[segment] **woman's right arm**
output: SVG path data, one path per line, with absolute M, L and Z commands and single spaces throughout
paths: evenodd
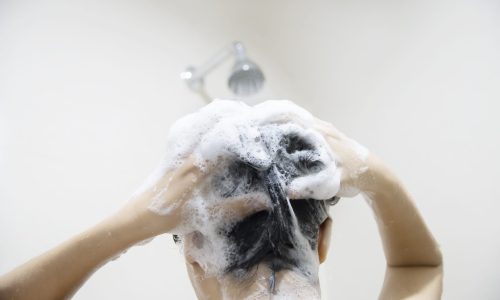
M 172 171 L 159 172 L 157 177 L 138 193 L 121 209 L 101 222 L 48 251 L 38 256 L 0 277 L 0 299 L 69 299 L 94 272 L 112 258 L 134 245 L 140 242 L 170 231 L 180 223 L 186 213 L 184 208 L 186 203 L 190 198 L 190 194 L 206 174 L 195 165 L 193 157 L 189 157 L 179 168 Z M 149 208 L 155 199 L 164 208 L 171 208 L 164 214 L 159 214 L 154 212 Z

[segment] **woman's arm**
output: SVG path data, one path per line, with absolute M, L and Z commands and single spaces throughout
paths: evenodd
M 23 265 L 0 277 L 0 299 L 62 299 L 71 297 L 92 273 L 111 259 L 135 244 L 160 234 L 168 232 L 176 226 L 182 218 L 183 205 L 194 187 L 203 174 L 193 163 L 193 159 L 188 159 L 178 170 L 160 175 L 152 184 L 135 196 L 127 205 L 114 215 L 47 252 L 29 261 Z M 172 208 L 168 214 L 162 215 L 152 212 L 149 208 L 153 199 L 160 200 L 164 205 Z
M 391 267 L 411 267 L 415 266 L 420 267 L 434 267 L 442 265 L 442 258 L 439 247 L 431 233 L 427 227 L 413 200 L 402 184 L 392 172 L 378 159 L 371 155 L 368 160 L 369 170 L 366 175 L 372 178 L 367 186 L 363 187 L 362 193 L 374 212 L 381 236 L 388 266 Z
M 342 171 L 340 196 L 352 196 L 361 192 L 373 210 L 381 237 L 387 264 L 387 269 L 380 299 L 440 299 L 442 291 L 442 256 L 437 243 L 426 225 L 413 200 L 400 181 L 380 160 L 354 141 L 348 138 L 328 123 L 318 120 L 317 129 L 322 132 L 329 145 L 337 156 L 339 166 Z
M 62 299 L 70 297 L 86 280 L 93 272 L 114 256 L 119 254 L 131 246 L 149 237 L 136 228 L 133 223 L 125 218 L 115 215 L 83 232 L 51 250 L 29 261 L 0 278 L 0 299 Z
M 442 256 L 437 243 L 425 223 L 409 194 L 398 179 L 377 158 L 370 156 L 367 161 L 369 170 L 366 175 L 372 177 L 365 181 L 370 183 L 363 188 L 363 195 L 373 210 L 382 240 L 387 263 L 387 268 L 383 287 L 379 299 L 440 299 L 442 292 L 442 279 L 443 275 Z

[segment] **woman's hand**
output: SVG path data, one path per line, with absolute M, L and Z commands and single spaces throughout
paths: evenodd
M 141 189 L 115 217 L 124 218 L 130 227 L 134 228 L 141 239 L 148 239 L 160 234 L 172 232 L 182 223 L 193 221 L 193 215 L 192 208 L 189 204 L 195 190 L 206 194 L 210 192 L 210 187 L 206 185 L 209 175 L 221 169 L 215 167 L 217 163 L 206 164 L 202 170 L 195 163 L 196 158 L 192 155 L 186 159 L 180 167 L 174 170 L 166 172 L 159 172 L 147 183 L 146 187 Z M 204 204 L 207 214 L 214 216 L 224 216 L 228 218 L 240 219 L 265 208 L 267 204 L 262 198 L 255 195 L 245 195 L 245 197 L 238 197 L 226 198 L 222 201 L 213 201 Z
M 196 166 L 194 156 L 190 156 L 176 169 L 168 171 L 158 171 L 148 180 L 147 184 L 136 193 L 125 207 L 120 210 L 116 216 L 120 218 L 124 218 L 129 222 L 131 222 L 138 232 L 145 239 L 153 237 L 160 234 L 170 232 L 180 224 L 185 217 L 186 211 L 186 205 L 196 187 L 200 185 L 208 172 L 206 169 L 203 170 Z
M 336 196 L 345 197 L 353 197 L 365 189 L 369 189 L 373 187 L 373 168 L 378 168 L 378 163 L 372 163 L 375 159 L 366 148 L 355 141 L 346 136 L 329 123 L 314 117 L 307 112 L 298 107 L 291 107 L 295 109 L 290 109 L 290 102 L 273 103 L 273 105 L 283 108 L 277 111 L 276 115 L 271 116 L 268 121 L 279 124 L 282 123 L 293 123 L 306 129 L 313 129 L 322 135 L 333 153 L 335 161 L 341 172 L 340 184 L 340 189 Z M 304 197 L 293 188 L 288 191 L 290 198 L 296 199 L 300 199 Z
M 442 256 L 438 245 L 424 221 L 410 195 L 403 186 L 399 179 L 377 158 L 356 142 L 348 138 L 329 123 L 317 119 L 315 129 L 322 133 L 335 155 L 341 170 L 341 188 L 338 196 L 353 196 L 360 192 L 364 194 L 375 214 L 381 237 L 387 262 L 386 277 L 380 299 L 440 299 L 442 291 Z
M 331 124 L 316 118 L 315 129 L 322 134 L 334 154 L 337 165 L 341 170 L 341 183 L 339 192 L 337 196 L 344 197 L 354 197 L 360 192 L 368 190 L 372 187 L 374 179 L 372 162 L 373 158 L 368 149 L 346 136 Z

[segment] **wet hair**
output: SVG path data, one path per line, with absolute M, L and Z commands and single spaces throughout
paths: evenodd
M 259 264 L 264 262 L 274 273 L 284 269 L 301 269 L 301 263 L 306 255 L 317 249 L 318 237 L 320 226 L 328 217 L 328 208 L 339 200 L 335 197 L 327 200 L 306 199 L 296 200 L 288 200 L 284 187 L 295 178 L 318 172 L 325 168 L 322 162 L 316 159 L 314 146 L 298 134 L 289 134 L 281 137 L 277 151 L 272 165 L 264 170 L 246 161 L 236 160 L 227 165 L 227 172 L 222 175 L 215 175 L 212 181 L 212 185 L 222 199 L 256 191 L 268 194 L 270 199 L 270 206 L 265 210 L 259 211 L 240 220 L 220 228 L 219 232 L 227 241 L 231 248 L 225 273 L 243 274 Z M 174 235 L 174 241 L 178 241 L 179 237 Z
M 300 264 L 304 254 L 304 245 L 312 251 L 317 250 L 318 237 L 320 226 L 328 217 L 328 207 L 336 203 L 338 198 L 327 200 L 304 199 L 288 201 L 280 182 L 276 177 L 278 172 L 269 169 L 265 181 L 268 188 L 272 204 L 270 209 L 257 212 L 236 223 L 223 233 L 233 246 L 229 259 L 229 265 L 226 270 L 227 272 L 242 271 L 248 271 L 253 267 L 261 263 L 266 264 L 274 272 L 286 269 L 301 268 Z M 300 244 L 297 229 L 307 241 L 307 245 Z

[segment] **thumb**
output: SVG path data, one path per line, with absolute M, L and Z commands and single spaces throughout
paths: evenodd
M 287 186 L 287 194 L 290 199 L 307 199 L 326 200 L 331 198 L 338 194 L 340 186 L 340 182 L 341 172 L 339 172 L 333 168 L 329 169 L 326 169 L 320 172 L 296 178 Z

